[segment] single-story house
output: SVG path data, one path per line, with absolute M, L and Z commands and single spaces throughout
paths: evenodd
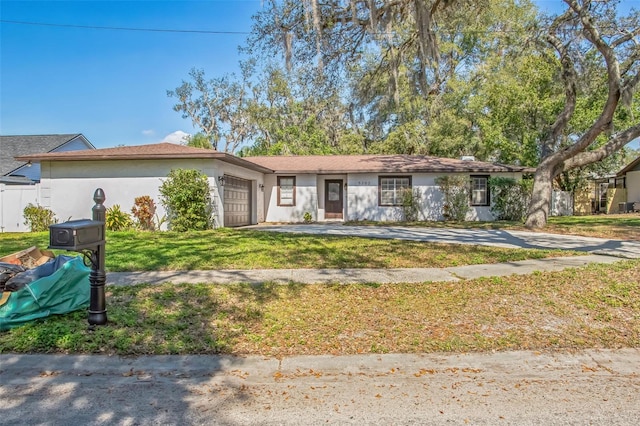
M 638 157 L 615 174 L 599 177 L 595 177 L 589 182 L 589 186 L 584 190 L 576 193 L 576 206 L 580 206 L 578 212 L 580 214 L 611 214 L 626 213 L 634 211 L 640 211 L 640 157 Z M 578 204 L 578 198 L 581 202 Z
M 99 187 L 105 191 L 107 208 L 118 203 L 123 211 L 130 211 L 137 196 L 148 195 L 156 201 L 159 218 L 166 213 L 160 203 L 159 187 L 172 169 L 196 169 L 208 176 L 217 224 L 221 226 L 240 226 L 265 222 L 302 222 L 307 212 L 314 221 L 397 220 L 402 218 L 401 191 L 410 187 L 418 196 L 422 220 L 442 220 L 443 195 L 435 181 L 440 175 L 468 175 L 472 186 L 468 220 L 492 220 L 491 197 L 488 184 L 489 176 L 500 176 L 518 179 L 534 170 L 529 168 L 468 160 L 406 155 L 353 155 L 242 157 L 212 150 L 165 143 L 60 153 L 35 154 L 22 156 L 17 160 L 39 162 L 42 168 L 40 204 L 52 210 L 60 220 L 90 217 L 94 190 Z
M 34 135 L 0 136 L 0 232 L 12 232 L 29 231 L 24 223 L 23 210 L 29 204 L 38 204 L 40 200 L 39 184 L 41 177 L 40 163 L 27 160 L 18 160 L 17 157 L 34 154 L 50 153 L 83 150 L 95 150 L 95 148 L 83 134 L 52 134 L 50 135 Z
M 626 201 L 624 212 L 635 211 L 640 211 L 640 157 L 638 157 L 618 172 L 615 178 L 615 188 L 624 188 L 624 199 L 618 203 L 618 210 L 621 210 L 622 203 Z

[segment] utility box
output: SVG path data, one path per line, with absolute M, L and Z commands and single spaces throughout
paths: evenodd
M 71 221 L 58 224 L 49 225 L 50 237 L 49 249 L 60 249 L 73 251 L 77 251 L 90 248 L 95 248 L 99 245 L 105 243 L 104 228 L 104 222 L 86 219 Z

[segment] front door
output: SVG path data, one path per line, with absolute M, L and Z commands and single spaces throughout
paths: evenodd
M 601 213 L 607 213 L 607 199 L 608 183 L 602 183 L 598 184 L 598 196 L 597 194 L 598 206 L 597 211 Z
M 325 219 L 343 219 L 343 180 L 325 180 Z

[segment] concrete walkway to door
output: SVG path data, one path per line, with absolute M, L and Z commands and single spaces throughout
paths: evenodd
M 329 222 L 317 224 L 294 224 L 278 225 L 264 224 L 252 226 L 252 229 L 265 231 L 329 235 L 352 236 L 375 238 L 397 239 L 441 243 L 481 245 L 512 248 L 551 249 L 560 249 L 582 251 L 594 254 L 636 259 L 640 257 L 640 242 L 636 241 L 614 240 L 598 238 L 524 231 L 472 229 L 430 228 L 407 227 L 397 226 L 352 226 Z

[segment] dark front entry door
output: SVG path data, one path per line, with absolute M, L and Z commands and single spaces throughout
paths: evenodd
M 325 180 L 325 219 L 343 219 L 343 180 Z

